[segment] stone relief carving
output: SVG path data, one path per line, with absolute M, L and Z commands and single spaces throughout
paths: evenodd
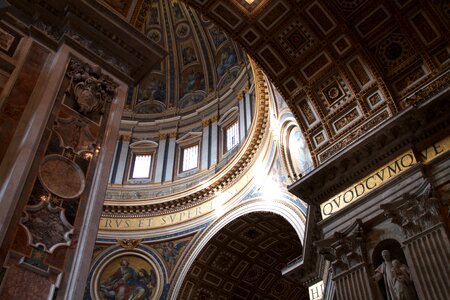
M 335 232 L 334 237 L 316 242 L 313 244 L 319 249 L 319 254 L 323 255 L 325 259 L 330 261 L 333 269 L 333 274 L 338 275 L 354 266 L 364 262 L 364 255 L 365 251 L 364 247 L 365 241 L 362 221 L 358 218 L 345 232 Z
M 77 103 L 79 112 L 85 115 L 94 112 L 98 112 L 103 113 L 105 103 L 111 103 L 114 97 L 117 85 L 107 76 L 102 73 L 100 67 L 96 65 L 91 66 L 85 63 L 82 63 L 76 59 L 72 59 L 69 64 L 67 75 L 71 80 L 71 82 L 68 93 L 72 95 Z
M 71 242 L 71 235 L 73 234 L 74 230 L 72 226 L 67 220 L 64 213 L 64 209 L 55 206 L 43 200 L 42 202 L 34 206 L 28 206 L 25 210 L 25 215 L 21 220 L 21 224 L 27 232 L 29 244 L 34 247 L 42 247 L 47 252 L 52 253 L 57 247 L 64 246 L 70 246 Z
M 72 199 L 81 195 L 85 188 L 85 180 L 83 172 L 77 164 L 71 160 L 61 155 L 51 154 L 53 155 L 47 155 L 42 161 L 39 168 L 39 179 L 43 186 L 51 193 L 61 198 Z
M 436 197 L 429 183 L 425 182 L 414 195 L 408 194 L 404 195 L 398 200 L 388 204 L 384 204 L 380 206 L 384 211 L 386 217 L 391 218 L 392 222 L 400 226 L 406 238 L 412 237 L 435 225 L 441 221 L 441 216 L 439 211 L 441 206 L 440 199 Z
M 80 118 L 73 117 L 67 118 L 63 118 L 59 117 L 54 127 L 54 130 L 58 135 L 60 142 L 61 147 L 67 148 L 71 148 L 75 153 L 79 153 L 82 151 L 88 151 L 92 152 L 95 151 L 96 138 L 90 129 L 87 123 Z
M 61 38 L 62 34 L 61 34 L 60 30 L 49 24 L 42 21 L 37 21 L 33 23 L 34 27 L 43 33 L 50 38 L 57 41 Z
M 72 28 L 67 28 L 64 33 L 64 34 L 68 36 L 81 45 L 87 49 L 88 49 L 96 54 L 110 64 L 114 66 L 122 72 L 128 75 L 131 75 L 131 66 L 128 64 L 119 60 L 113 56 L 108 53 L 109 51 L 102 47 L 92 40 L 87 38 L 83 34 L 79 33 Z
M 142 239 L 122 239 L 124 240 L 119 240 L 118 239 L 117 244 L 126 250 L 132 250 L 140 245 L 142 241 Z

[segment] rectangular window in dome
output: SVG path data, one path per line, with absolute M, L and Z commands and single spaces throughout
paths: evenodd
M 182 172 L 184 172 L 198 167 L 198 154 L 199 144 L 192 146 L 184 148 L 183 147 L 182 154 Z
M 148 154 L 139 154 L 134 156 L 133 167 L 132 178 L 135 179 L 142 179 L 149 178 L 150 176 L 150 170 L 152 158 L 152 155 Z
M 226 151 L 229 151 L 239 143 L 239 129 L 238 122 L 236 121 L 228 127 L 226 129 L 226 134 L 225 132 L 226 140 Z

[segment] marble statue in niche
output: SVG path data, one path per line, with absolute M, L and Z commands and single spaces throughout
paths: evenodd
M 384 280 L 384 285 L 387 297 L 387 300 L 397 300 L 395 294 L 394 290 L 394 286 L 392 272 L 392 262 L 390 257 L 390 253 L 387 249 L 382 251 L 383 263 L 378 266 L 375 271 L 374 280 L 378 281 L 382 279 Z
M 374 279 L 377 281 L 383 279 L 384 283 L 385 297 L 388 300 L 416 300 L 416 295 L 413 283 L 411 279 L 408 267 L 397 259 L 391 260 L 390 254 L 389 250 L 383 250 L 381 254 L 383 258 L 383 263 L 378 266 L 375 271 Z
M 123 257 L 123 256 L 114 260 L 105 268 L 100 277 L 99 293 L 103 300 L 144 300 L 151 299 L 153 291 L 156 285 L 156 274 L 153 268 L 149 263 L 138 257 L 129 256 Z

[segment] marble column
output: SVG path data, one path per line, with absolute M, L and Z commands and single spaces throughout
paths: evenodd
M 68 53 L 62 52 L 56 55 L 52 54 L 45 48 L 33 42 L 31 38 L 25 38 L 22 47 L 23 57 L 19 57 L 19 63 L 24 65 L 17 65 L 15 72 L 9 80 L 14 82 L 9 95 L 3 102 L 1 107 L 3 111 L 13 111 L 17 110 L 15 126 L 11 124 L 6 125 L 7 119 L 2 114 L 3 127 L 8 127 L 10 139 L 5 140 L 5 135 L 0 135 L 2 139 L 2 149 L 6 152 L 0 166 L 0 246 L 3 242 L 16 210 L 21 192 L 27 180 L 27 176 L 33 162 L 40 140 L 45 128 L 46 121 L 53 106 L 55 96 L 58 90 L 58 85 L 47 85 L 48 82 L 58 82 L 64 75 L 66 62 L 68 58 Z M 15 103 L 11 105 L 14 110 L 8 109 L 8 99 L 13 96 L 11 100 Z M 32 62 L 40 61 L 42 65 L 32 64 Z M 23 92 L 24 88 L 30 89 L 28 93 Z M 28 78 L 25 82 L 23 78 Z M 11 133 L 11 128 L 15 129 Z
M 210 121 L 208 120 L 203 120 L 202 123 L 203 132 L 202 134 L 202 138 L 201 159 L 201 170 L 205 170 L 208 169 L 209 165 L 209 141 L 210 143 L 209 127 Z
M 211 128 L 210 126 L 211 133 L 210 131 L 211 145 L 210 160 L 211 166 L 213 166 L 217 164 L 218 154 L 218 120 L 217 116 L 214 116 L 211 120 Z
M 331 279 L 335 282 L 336 294 L 338 300 L 359 300 L 363 299 L 368 300 L 376 299 L 374 289 L 373 280 L 369 277 L 368 266 L 365 255 L 365 239 L 363 231 L 363 223 L 358 219 L 344 231 L 340 232 L 336 232 L 334 236 L 330 238 L 318 241 L 314 243 L 323 257 L 331 263 L 333 278 Z
M 404 252 L 411 272 L 415 279 L 417 292 L 421 299 L 426 299 L 445 300 L 450 299 L 450 245 L 449 238 L 443 223 L 440 223 L 435 226 L 426 230 L 404 242 Z
M 354 267 L 353 268 L 333 277 L 335 284 L 337 299 L 340 300 L 359 300 L 363 299 L 367 300 L 376 299 L 372 293 L 370 285 L 367 267 L 363 264 Z
M 401 229 L 405 238 L 403 242 L 404 248 L 404 252 L 410 272 L 420 299 L 430 299 L 443 300 L 450 299 L 450 244 L 449 235 L 446 227 L 445 218 L 442 213 L 444 201 L 437 196 L 429 183 L 425 182 L 414 194 L 406 194 L 398 200 L 391 203 L 381 205 L 381 208 L 385 211 L 385 215 L 391 218 L 392 223 L 397 224 Z
M 173 132 L 169 134 L 169 138 L 167 156 L 165 163 L 166 165 L 164 177 L 164 182 L 171 182 L 173 179 L 173 174 L 175 162 L 175 155 L 176 139 L 177 133 Z
M 158 148 L 156 164 L 155 177 L 155 183 L 161 183 L 163 174 L 164 166 L 165 155 L 167 139 L 167 135 L 165 134 L 160 134 L 159 139 L 159 144 Z
M 116 150 L 119 154 L 118 156 L 116 155 L 115 157 L 118 157 L 117 166 L 114 179 L 113 177 L 112 179 L 112 183 L 115 184 L 122 184 L 124 176 L 128 153 L 129 152 L 130 136 L 126 135 L 127 136 L 123 136 L 122 140 L 121 147 Z

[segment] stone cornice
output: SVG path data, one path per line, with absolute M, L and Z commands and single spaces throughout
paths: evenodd
M 63 44 L 67 44 L 128 84 L 135 84 L 163 59 L 166 53 L 162 48 L 152 42 L 144 35 L 105 7 L 95 1 L 50 0 L 46 1 L 16 0 L 10 0 L 12 6 L 8 8 L 7 19 L 13 25 L 23 29 L 28 32 L 31 36 L 55 50 Z
M 446 92 L 435 98 L 431 99 L 419 106 L 412 106 L 387 122 L 383 126 L 376 129 L 338 155 L 336 156 L 290 186 L 288 190 L 306 202 L 313 205 L 319 205 L 351 184 L 362 178 L 404 151 L 411 148 L 415 149 L 431 143 L 430 138 L 438 139 L 449 134 L 450 128 L 450 103 L 448 99 L 450 91 L 448 87 Z

